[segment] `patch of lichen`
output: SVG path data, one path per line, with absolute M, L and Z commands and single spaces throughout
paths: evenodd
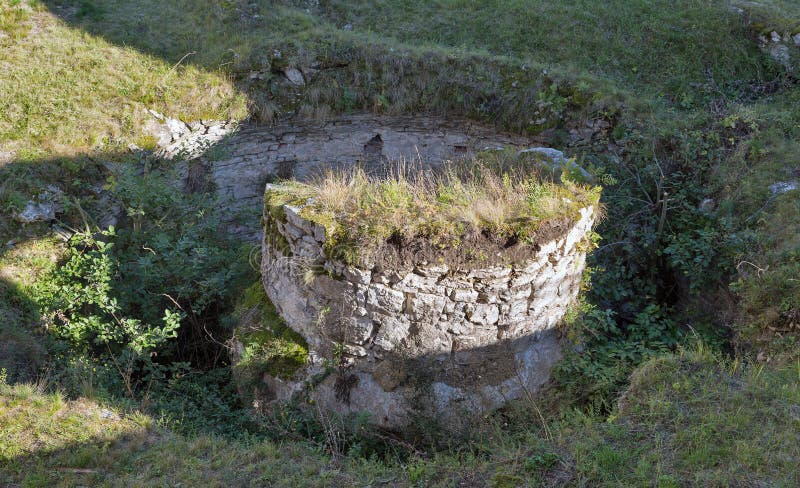
M 308 345 L 300 335 L 286 325 L 265 293 L 260 282 L 246 289 L 234 313 L 239 323 L 236 333 L 236 339 L 241 345 L 241 352 L 234 368 L 240 385 L 255 384 L 266 374 L 281 378 L 291 378 L 308 360 Z
M 299 206 L 301 217 L 325 228 L 326 238 L 324 249 L 328 256 L 355 265 L 368 258 L 385 243 L 393 240 L 407 242 L 422 238 L 435 249 L 459 249 L 469 236 L 483 235 L 490 240 L 536 245 L 544 238 L 551 238 L 547 226 L 562 228 L 581 219 L 581 210 L 591 206 L 599 211 L 600 187 L 577 182 L 578 177 L 570 172 L 568 166 L 554 174 L 552 170 L 555 165 L 543 166 L 542 161 L 525 159 L 514 153 L 503 152 L 496 154 L 483 154 L 469 164 L 450 165 L 438 171 L 422 170 L 411 173 L 403 167 L 382 178 L 368 176 L 361 168 L 344 172 L 332 172 L 312 183 L 289 182 L 269 189 L 265 197 L 267 218 L 276 221 L 284 218 L 283 205 Z

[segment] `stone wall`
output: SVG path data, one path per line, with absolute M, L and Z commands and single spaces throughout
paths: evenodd
M 311 363 L 291 382 L 265 376 L 270 398 L 283 401 L 300 391 L 311 378 L 325 378 L 314 387 L 312 395 L 323 407 L 339 412 L 370 411 L 373 421 L 386 428 L 403 428 L 417 412 L 451 420 L 497 408 L 509 400 L 533 393 L 548 379 L 551 366 L 561 357 L 555 329 L 578 293 L 585 264 L 585 249 L 582 245 L 594 222 L 594 208 L 585 208 L 573 226 L 552 241 L 541 243 L 531 260 L 506 266 L 484 268 L 454 269 L 443 263 L 415 263 L 405 271 L 389 269 L 360 269 L 326 258 L 323 248 L 326 238 L 324 229 L 302 218 L 300 208 L 283 206 L 284 218 L 275 218 L 265 211 L 262 268 L 263 283 L 267 294 L 289 326 L 309 341 Z
M 326 168 L 360 165 L 368 170 L 378 168 L 388 161 L 424 162 L 425 165 L 435 165 L 446 161 L 473 156 L 476 151 L 489 147 L 524 147 L 532 141 L 524 137 L 499 134 L 492 128 L 464 120 L 448 119 L 426 116 L 383 116 L 364 114 L 338 117 L 323 121 L 304 121 L 296 120 L 273 126 L 245 124 L 214 148 L 210 157 L 209 174 L 232 217 L 238 211 L 241 215 L 232 228 L 238 235 L 258 241 L 264 183 L 287 178 L 306 180 Z

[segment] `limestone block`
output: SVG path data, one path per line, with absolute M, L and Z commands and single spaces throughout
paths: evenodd
M 445 296 L 425 293 L 419 293 L 410 298 L 411 307 L 411 311 L 416 321 L 428 323 L 433 323 L 437 321 L 442 313 L 447 300 Z
M 499 309 L 497 305 L 491 304 L 482 304 L 475 304 L 472 312 L 469 316 L 469 320 L 474 323 L 481 324 L 489 324 L 489 325 L 497 323 L 499 316 Z
M 343 268 L 342 273 L 346 280 L 356 284 L 362 285 L 366 285 L 370 284 L 371 280 L 372 274 L 370 270 L 362 270 L 358 268 L 348 266 Z
M 456 302 L 473 303 L 477 301 L 478 296 L 478 292 L 473 289 L 466 289 L 462 290 L 453 290 L 450 295 L 450 299 Z
M 403 311 L 406 297 L 404 293 L 393 289 L 387 286 L 378 284 L 373 284 L 368 287 L 366 299 L 367 309 L 380 312 L 387 314 L 396 314 Z
M 405 277 L 393 286 L 394 289 L 405 292 L 418 292 L 432 294 L 444 294 L 444 287 L 437 284 L 436 275 L 422 276 L 415 273 L 408 273 Z
M 345 318 L 346 326 L 345 339 L 350 342 L 360 345 L 362 345 L 370 339 L 374 328 L 374 324 L 371 318 L 362 317 L 360 318 Z
M 380 326 L 373 342 L 376 346 L 389 352 L 402 344 L 404 340 L 408 338 L 410 331 L 411 323 L 407 316 L 399 316 L 395 317 L 387 315 L 378 314 L 374 314 L 373 318 Z

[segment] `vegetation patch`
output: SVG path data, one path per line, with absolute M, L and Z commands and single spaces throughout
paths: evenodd
M 530 248 L 562 234 L 581 217 L 580 211 L 591 206 L 599 213 L 600 188 L 573 182 L 564 176 L 561 183 L 550 182 L 539 172 L 521 162 L 515 169 L 503 169 L 498 163 L 508 160 L 488 155 L 468 166 L 451 165 L 437 171 L 399 167 L 386 176 L 368 175 L 360 168 L 344 172 L 330 172 L 313 183 L 290 182 L 268 189 L 265 199 L 269 216 L 280 217 L 283 205 L 298 205 L 302 217 L 326 229 L 325 249 L 327 254 L 352 264 L 379 260 L 388 243 L 407 243 L 425 239 L 434 250 L 459 252 L 477 241 L 500 242 L 507 248 L 518 245 Z M 493 258 L 487 255 L 473 255 L 473 261 L 492 262 Z M 480 249 L 473 249 L 469 252 L 480 253 Z
M 267 296 L 260 281 L 246 289 L 234 313 L 238 323 L 233 341 L 241 351 L 237 353 L 238 359 L 235 363 L 234 371 L 241 385 L 257 385 L 264 374 L 284 379 L 291 378 L 297 370 L 305 365 L 308 359 L 308 345 L 300 335 L 287 326 L 285 322 L 279 315 Z

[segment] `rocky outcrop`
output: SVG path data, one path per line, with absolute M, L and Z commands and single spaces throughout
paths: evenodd
M 417 414 L 430 414 L 447 423 L 499 407 L 507 401 L 535 393 L 548 378 L 552 365 L 561 357 L 555 330 L 578 293 L 585 264 L 585 241 L 595 220 L 593 207 L 582 208 L 579 218 L 548 242 L 539 243 L 524 261 L 489 267 L 454 265 L 445 258 L 404 264 L 390 269 L 379 265 L 369 268 L 348 265 L 326 256 L 326 237 L 324 228 L 302 217 L 302 208 L 285 205 L 277 211 L 268 208 L 263 217 L 266 231 L 263 238 L 262 275 L 265 291 L 289 326 L 309 342 L 310 364 L 291 382 L 265 377 L 265 385 L 281 383 L 268 396 L 281 401 L 305 389 L 322 407 L 338 412 L 367 411 L 375 423 L 386 428 L 403 428 Z
M 148 114 L 152 117 L 144 127 L 144 131 L 155 139 L 157 150 L 155 155 L 168 159 L 178 158 L 185 159 L 193 159 L 201 156 L 210 148 L 235 131 L 237 127 L 236 123 L 228 121 L 196 121 L 188 124 L 178 119 L 165 116 L 153 110 L 147 110 Z
M 35 200 L 28 201 L 22 210 L 14 214 L 14 219 L 21 223 L 26 224 L 34 222 L 43 221 L 47 222 L 55 220 L 57 214 L 63 212 L 63 206 L 64 194 L 59 188 L 53 185 L 49 185 L 46 190 L 38 195 Z
M 773 59 L 779 63 L 789 72 L 794 73 L 800 70 L 800 33 L 793 34 L 789 32 L 779 33 L 776 29 L 758 36 L 759 47 Z

